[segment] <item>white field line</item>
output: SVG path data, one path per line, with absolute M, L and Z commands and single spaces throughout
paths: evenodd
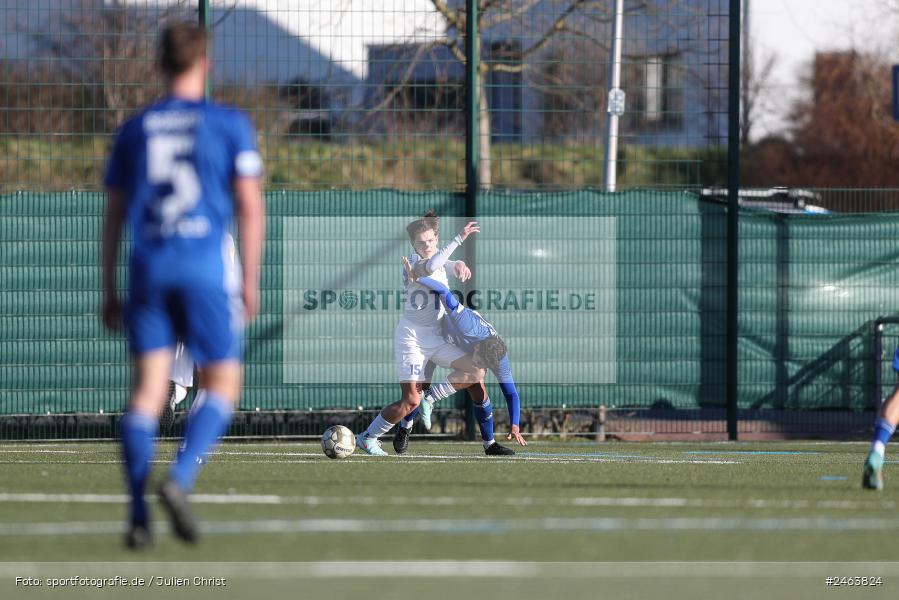
M 571 507 L 580 508 L 603 507 L 688 508 L 830 510 L 894 510 L 898 504 L 894 501 L 812 500 L 778 500 L 754 498 L 742 499 L 713 499 L 670 497 L 655 498 L 643 497 L 578 497 L 566 498 L 544 497 L 497 497 L 491 498 L 456 496 L 427 497 L 419 496 L 356 496 L 336 497 L 304 495 L 294 496 L 247 494 L 194 494 L 190 496 L 191 503 L 221 505 L 375 506 L 403 506 L 468 507 L 479 504 L 500 505 L 515 507 Z M 35 493 L 0 493 L 0 503 L 39 503 L 122 504 L 128 502 L 129 496 L 122 494 L 57 494 Z M 155 496 L 147 495 L 146 500 L 155 502 Z
M 12 562 L 0 563 L 0 577 L 71 577 L 145 576 L 149 573 L 165 573 L 165 577 L 223 576 L 230 579 L 295 580 L 314 578 L 390 578 L 509 577 L 530 579 L 555 578 L 717 578 L 786 577 L 793 581 L 796 577 L 827 577 L 835 572 L 865 573 L 869 576 L 899 576 L 899 562 L 840 563 L 808 562 L 540 562 L 430 560 L 419 561 L 232 562 L 120 562 L 108 563 Z
M 576 532 L 587 533 L 699 531 L 710 532 L 762 532 L 809 531 L 835 532 L 842 531 L 899 531 L 899 518 L 842 518 L 820 517 L 778 518 L 735 518 L 725 517 L 689 518 L 604 518 L 474 519 L 294 519 L 275 519 L 240 521 L 209 521 L 200 523 L 200 530 L 207 535 L 274 534 L 368 533 L 381 534 L 412 533 L 442 534 L 505 535 L 526 532 Z M 107 535 L 124 533 L 124 523 L 115 521 L 97 522 L 0 523 L 0 536 L 26 536 Z M 168 529 L 163 523 L 154 528 L 160 533 Z
M 0 453 L 23 453 L 30 454 L 34 453 L 63 454 L 101 454 L 118 453 L 118 448 L 112 448 L 108 451 L 94 450 L 83 450 L 37 449 L 33 449 L 13 448 L 15 449 L 0 448 Z
M 631 463 L 654 464 L 702 464 L 725 465 L 742 464 L 743 460 L 711 458 L 693 458 L 677 459 L 629 454 L 617 455 L 613 453 L 546 455 L 529 456 L 525 452 L 515 456 L 499 459 L 504 462 L 560 464 L 565 463 Z M 216 451 L 211 456 L 224 457 L 223 461 L 231 463 L 270 464 L 298 464 L 307 459 L 325 460 L 323 453 L 317 451 L 299 452 L 261 452 L 239 451 Z M 120 459 L 95 458 L 55 460 L 51 462 L 46 460 L 21 458 L 2 458 L 2 454 L 28 454 L 33 453 L 75 455 L 89 456 L 93 455 L 106 456 L 118 452 L 112 450 L 108 452 L 63 450 L 32 450 L 18 449 L 10 451 L 0 449 L 0 464 L 120 464 Z M 498 459 L 484 455 L 468 454 L 426 454 L 386 457 L 390 460 L 427 464 L 451 462 L 472 463 L 487 461 L 494 462 Z M 338 464 L 366 464 L 371 460 L 385 460 L 380 457 L 369 457 L 360 451 L 354 455 L 354 460 L 333 461 Z M 153 464 L 166 464 L 168 459 L 153 460 Z M 293 457 L 301 460 L 289 460 Z

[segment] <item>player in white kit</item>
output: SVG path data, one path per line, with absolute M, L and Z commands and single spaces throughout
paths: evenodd
M 186 398 L 190 388 L 194 387 L 194 372 L 195 364 L 189 351 L 181 341 L 176 344 L 169 386 L 168 399 L 160 417 L 159 428 L 160 434 L 166 434 L 171 428 L 174 422 L 176 407 L 182 403 Z
M 401 386 L 402 399 L 383 409 L 366 430 L 357 436 L 357 446 L 370 455 L 387 456 L 378 440 L 404 417 L 417 408 L 421 400 L 420 384 L 426 380 L 425 366 L 429 361 L 454 370 L 447 378 L 433 385 L 456 390 L 483 381 L 485 371 L 477 366 L 466 353 L 444 339 L 440 321 L 445 315 L 444 307 L 430 290 L 420 284 L 411 281 L 403 270 L 405 299 L 404 310 L 395 330 L 394 343 L 396 374 Z M 439 220 L 434 212 L 430 211 L 425 216 L 409 224 L 406 229 L 415 252 L 409 256 L 409 261 L 418 276 L 428 275 L 448 285 L 445 268 L 449 266 L 461 281 L 470 277 L 470 271 L 463 261 L 448 261 L 451 254 L 473 233 L 480 232 L 476 221 L 469 222 L 447 246 L 438 251 Z

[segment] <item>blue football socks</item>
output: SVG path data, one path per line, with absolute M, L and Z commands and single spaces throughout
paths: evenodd
M 400 421 L 401 426 L 406 429 L 410 429 L 413 427 L 415 418 L 419 415 L 420 409 L 416 408 Z
M 131 524 L 147 527 L 149 521 L 147 507 L 144 498 L 145 489 L 155 451 L 155 439 L 158 428 L 158 420 L 156 416 L 133 411 L 128 411 L 122 419 L 120 429 L 121 443 L 125 472 L 131 499 Z
M 873 435 L 871 451 L 876 453 L 883 457 L 885 453 L 885 447 L 891 437 L 895 431 L 895 426 L 892 425 L 882 418 L 876 421 Z
M 494 442 L 494 427 L 492 406 L 489 398 L 485 398 L 484 404 L 473 404 L 474 414 L 479 426 L 485 449 Z
M 198 472 L 207 453 L 212 450 L 220 437 L 225 434 L 232 418 L 233 410 L 231 403 L 213 392 L 207 390 L 205 400 L 202 405 L 191 410 L 183 445 L 183 449 L 179 451 L 175 463 L 171 469 L 170 475 L 183 491 L 189 491 L 193 488 Z

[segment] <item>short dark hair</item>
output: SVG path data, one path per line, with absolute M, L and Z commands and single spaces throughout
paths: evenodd
M 439 235 L 439 217 L 434 209 L 428 209 L 428 211 L 420 218 L 410 223 L 406 228 L 410 241 L 414 241 L 415 236 L 425 231 L 432 230 Z
M 187 71 L 200 59 L 206 56 L 209 35 L 206 29 L 193 22 L 185 21 L 176 21 L 166 25 L 159 36 L 157 61 L 160 69 L 168 78 L 173 78 Z
M 496 370 L 501 360 L 507 353 L 507 348 L 504 342 L 499 336 L 493 335 L 479 343 L 479 348 L 480 354 L 491 370 Z

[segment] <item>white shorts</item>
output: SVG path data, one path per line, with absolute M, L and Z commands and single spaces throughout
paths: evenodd
M 170 379 L 179 385 L 188 388 L 193 386 L 194 363 L 189 351 L 183 343 L 179 341 L 176 345 Z
M 468 355 L 456 346 L 448 342 L 439 334 L 439 330 L 411 326 L 408 321 L 401 319 L 396 328 L 394 342 L 396 371 L 397 379 L 401 382 L 420 382 L 425 381 L 425 366 L 429 360 L 444 368 L 451 368 L 452 363 Z

